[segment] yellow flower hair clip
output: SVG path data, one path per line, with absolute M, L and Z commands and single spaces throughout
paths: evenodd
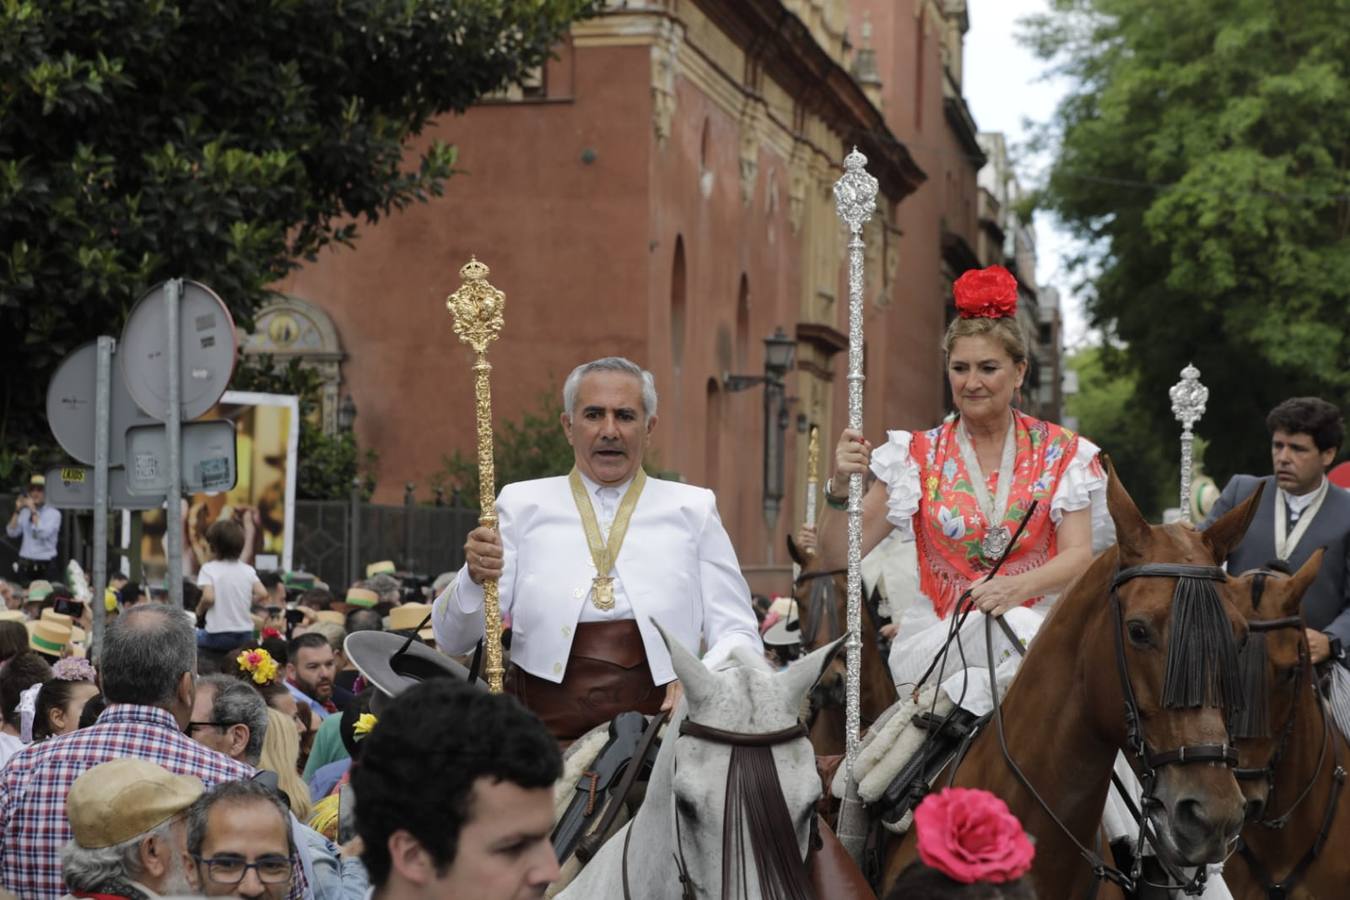
M 370 734 L 371 731 L 377 723 L 378 719 L 374 714 L 368 713 L 363 713 L 358 718 L 353 727 L 353 740 L 359 741 Z
M 277 663 L 267 650 L 259 648 L 241 652 L 235 660 L 242 671 L 250 673 L 254 682 L 259 685 L 265 685 L 272 682 L 276 677 L 278 669 Z

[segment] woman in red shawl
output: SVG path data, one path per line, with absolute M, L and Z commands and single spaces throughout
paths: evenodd
M 959 317 L 949 326 L 943 346 L 956 416 L 925 432 L 889 431 L 884 445 L 874 450 L 858 431 L 844 430 L 836 449 L 836 473 L 826 487 L 828 500 L 837 507 L 846 495 L 848 474 L 863 473 L 875 477 L 864 497 L 862 551 L 864 556 L 894 528 L 917 543 L 920 594 L 900 614 L 889 667 L 903 693 L 923 674 L 946 639 L 951 616 L 962 593 L 969 587 L 975 608 L 962 631 L 967 672 L 954 649 L 938 679 L 952 700 L 978 714 L 991 710 L 984 643 L 983 613 L 1002 615 L 1025 645 L 1033 637 L 1055 596 L 1091 562 L 1094 533 L 1111 530 L 1104 503 L 1105 478 L 1095 445 L 1056 425 L 1024 414 L 1011 405 L 1027 373 L 1027 341 L 1016 319 L 1017 283 L 1007 269 L 997 266 L 965 273 L 953 286 Z M 1001 683 L 1010 678 L 1020 659 L 996 629 L 995 663 Z M 994 579 L 981 581 L 1004 552 L 1032 501 L 1038 501 L 1034 513 Z

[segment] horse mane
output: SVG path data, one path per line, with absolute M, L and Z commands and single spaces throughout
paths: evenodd
M 1270 737 L 1269 716 L 1269 683 L 1268 668 L 1269 654 L 1264 630 L 1252 628 L 1238 654 L 1239 678 L 1246 702 L 1231 718 L 1229 735 L 1235 739 Z M 1251 598 L 1252 613 L 1258 612 L 1267 579 L 1272 573 L 1263 569 L 1252 573 L 1243 573 L 1252 575 Z

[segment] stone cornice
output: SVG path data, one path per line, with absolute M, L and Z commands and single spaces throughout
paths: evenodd
M 778 0 L 692 0 L 705 15 L 749 53 L 764 71 L 812 110 L 842 136 L 845 146 L 856 144 L 869 159 L 869 170 L 876 176 L 885 195 L 896 202 L 916 190 L 927 177 L 906 148 L 888 128 L 881 113 L 854 78 L 818 44 L 805 24 Z

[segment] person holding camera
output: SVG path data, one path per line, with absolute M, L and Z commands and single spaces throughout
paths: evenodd
M 11 538 L 22 538 L 16 572 L 24 586 L 34 580 L 43 579 L 51 581 L 61 581 L 61 571 L 57 558 L 57 545 L 61 521 L 61 512 L 45 503 L 45 478 L 41 475 L 33 475 L 26 490 L 17 498 L 14 511 L 6 527 L 6 534 Z

